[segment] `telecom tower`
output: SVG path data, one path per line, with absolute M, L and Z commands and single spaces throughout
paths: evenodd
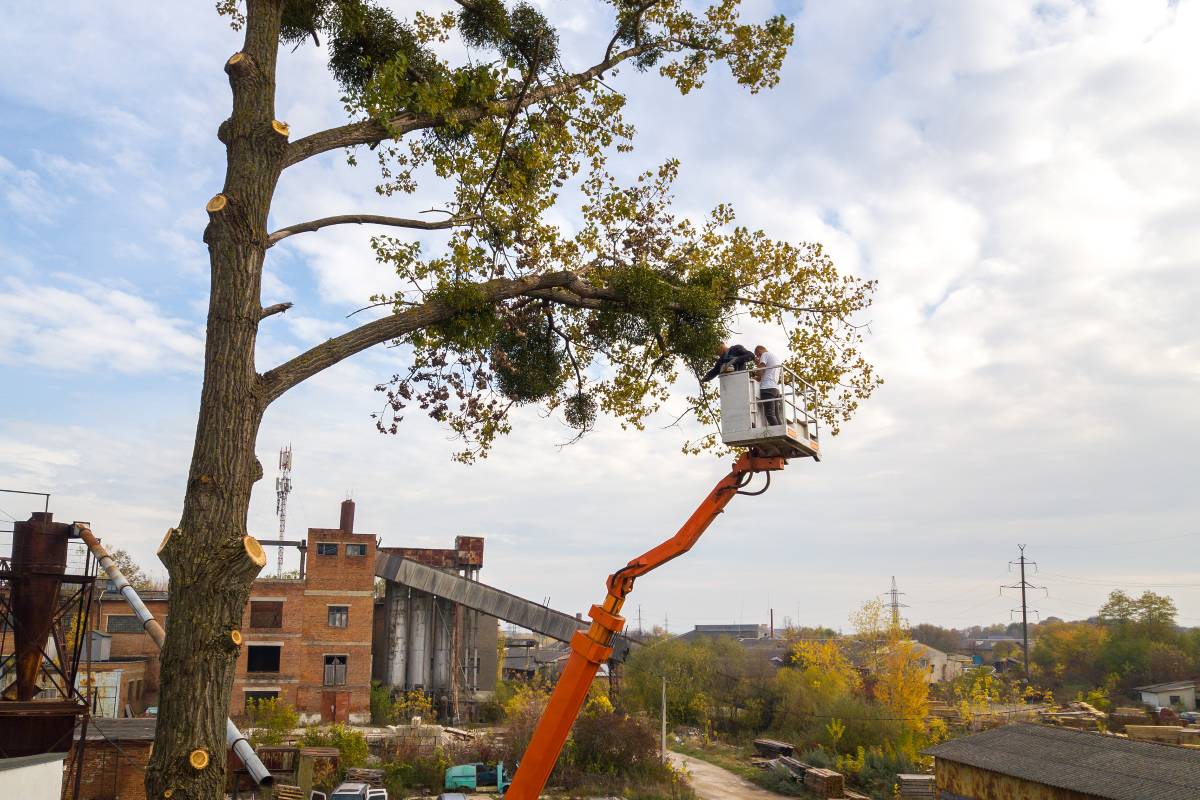
M 279 466 L 280 474 L 276 481 L 277 505 L 277 515 L 279 519 L 279 539 L 281 543 L 278 548 L 277 565 L 277 576 L 282 576 L 284 564 L 284 547 L 282 543 L 285 535 L 287 498 L 292 488 L 291 474 L 292 464 L 292 449 L 290 443 L 287 447 L 281 448 L 279 458 Z

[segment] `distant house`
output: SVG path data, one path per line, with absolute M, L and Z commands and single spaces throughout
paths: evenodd
M 1200 751 L 1083 731 L 1032 724 L 1013 724 L 942 743 L 924 751 L 935 758 L 935 780 L 940 800 L 1010 800 L 1014 798 L 1036 798 L 1040 800 L 1191 800 L 1200 796 Z
M 1005 645 L 1018 651 L 1022 648 L 1022 638 L 1006 635 L 992 634 L 981 638 L 970 639 L 965 642 L 964 649 L 971 654 L 979 657 L 978 663 L 990 663 L 998 659 L 993 657 L 996 646 Z M 1031 641 L 1031 651 L 1033 646 Z
M 692 630 L 680 635 L 679 640 L 690 641 L 703 638 L 711 638 L 728 637 L 740 640 L 755 640 L 768 637 L 769 629 L 767 625 L 759 624 L 716 624 L 712 625 L 696 625 Z
M 956 654 L 949 654 L 925 644 L 914 641 L 913 646 L 920 655 L 920 664 L 926 671 L 926 681 L 931 684 L 954 680 L 972 667 L 973 661 L 972 657 Z
M 1150 685 L 1134 688 L 1140 695 L 1141 702 L 1154 707 L 1168 707 L 1185 710 L 1200 710 L 1197 698 L 1196 681 L 1192 680 Z

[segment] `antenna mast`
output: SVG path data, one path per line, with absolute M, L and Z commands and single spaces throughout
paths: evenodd
M 287 498 L 292 488 L 291 472 L 292 466 L 292 449 L 290 443 L 287 447 L 281 448 L 279 458 L 279 466 L 280 474 L 276 481 L 277 507 L 276 512 L 279 519 L 279 533 L 278 537 L 281 543 L 278 548 L 277 565 L 277 576 L 282 576 L 284 564 L 284 547 L 282 543 L 285 535 Z

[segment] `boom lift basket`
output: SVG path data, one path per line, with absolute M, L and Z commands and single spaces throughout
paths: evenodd
M 818 419 L 816 415 L 817 395 L 815 388 L 785 367 L 779 366 L 778 386 L 781 398 L 760 399 L 759 382 L 748 369 L 720 374 L 721 439 L 726 445 L 753 448 L 761 455 L 794 458 L 811 457 L 820 461 Z M 781 424 L 768 426 L 764 406 L 768 403 L 776 403 Z

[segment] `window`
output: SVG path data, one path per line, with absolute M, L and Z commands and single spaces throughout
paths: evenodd
M 342 606 L 330 605 L 328 608 L 328 626 L 336 628 L 344 628 L 348 627 L 348 620 L 349 606 Z
M 109 615 L 107 618 L 107 625 L 106 632 L 111 633 L 143 633 L 143 626 L 136 615 Z
M 335 685 L 344 685 L 346 682 L 346 677 L 348 656 L 344 655 L 326 655 L 324 658 L 324 685 L 330 686 Z
M 337 556 L 338 552 L 338 543 L 329 543 L 319 542 L 317 545 L 317 556 Z
M 247 673 L 278 673 L 280 669 L 280 661 L 281 645 L 247 645 Z
M 367 553 L 367 546 L 364 544 L 346 544 L 346 555 L 349 557 L 365 557 Z
M 282 627 L 282 621 L 283 601 L 254 601 L 250 602 L 250 627 L 256 629 L 277 629 Z
M 1181 705 L 1181 696 L 1171 695 L 1169 698 L 1169 705 L 1174 706 Z
M 248 712 L 251 703 L 276 698 L 279 696 L 279 692 L 275 690 L 259 690 L 255 691 L 245 691 L 244 696 L 245 704 Z

